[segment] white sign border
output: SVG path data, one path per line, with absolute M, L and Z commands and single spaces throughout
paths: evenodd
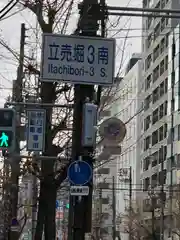
M 89 194 L 89 186 L 84 185 L 86 186 L 82 185 L 83 186 L 77 186 L 73 185 L 74 186 L 70 186 L 70 194 L 72 196 L 88 196 Z M 86 195 L 86 192 L 84 195 L 83 193 L 81 194 L 77 193 L 79 192 L 73 193 L 72 192 L 71 193 L 72 189 L 77 189 L 78 188 L 82 188 L 80 189 L 86 188 L 88 190 Z
M 115 77 L 113 75 L 112 77 L 112 81 L 107 83 L 99 83 L 80 81 L 74 81 L 59 79 L 54 79 L 44 78 L 43 75 L 43 71 L 42 71 L 44 63 L 44 53 L 45 37 L 48 36 L 55 36 L 63 38 L 73 38 L 79 39 L 79 38 L 83 39 L 100 40 L 113 42 L 113 51 L 114 59 L 112 63 L 112 68 L 114 71 L 115 73 L 115 63 L 116 45 L 116 41 L 114 38 L 110 38 L 94 37 L 90 37 L 79 35 L 67 35 L 57 34 L 47 33 L 43 33 L 42 36 L 42 46 L 41 57 L 40 72 L 40 76 L 39 78 L 41 82 L 55 82 L 60 83 L 58 82 L 73 84 L 91 85 L 95 85 L 106 86 L 106 87 L 111 86 L 115 83 L 114 82 Z
M 46 111 L 47 110 L 43 109 L 37 108 L 39 109 L 27 109 L 27 116 L 28 120 L 27 131 L 27 151 L 34 152 L 36 152 L 36 151 L 36 150 L 28 148 L 29 130 L 28 132 L 29 126 L 29 116 L 30 112 L 34 112 L 32 111 L 36 112 L 40 111 L 44 113 L 44 117 L 45 117 L 43 125 L 43 130 L 44 134 L 42 146 L 43 146 L 42 150 L 39 151 L 38 149 L 37 153 L 38 152 L 44 152 L 45 146 L 45 134 L 46 118 Z

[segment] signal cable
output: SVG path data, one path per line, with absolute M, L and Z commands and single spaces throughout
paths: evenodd
M 0 14 L 4 12 L 3 11 L 7 9 L 14 1 L 15 0 L 11 0 L 7 5 L 0 10 Z
M 6 14 L 10 12 L 17 4 L 19 1 L 20 0 L 16 0 L 16 2 L 14 2 L 14 4 L 1 15 L 0 18 L 1 19 L 6 16 Z

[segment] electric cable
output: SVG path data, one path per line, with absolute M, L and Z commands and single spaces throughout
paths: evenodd
M 11 14 L 0 19 L 0 21 L 3 21 L 9 18 L 14 16 L 14 15 L 18 14 L 23 11 L 25 10 L 23 9 L 19 9 L 21 10 L 18 10 Z
M 19 1 L 20 0 L 16 0 L 16 2 L 14 2 L 14 4 L 8 9 L 0 16 L 0 20 L 4 17 L 16 6 Z
M 7 9 L 14 1 L 15 0 L 11 0 L 9 3 L 0 10 L 0 14 L 4 12 L 3 11 Z

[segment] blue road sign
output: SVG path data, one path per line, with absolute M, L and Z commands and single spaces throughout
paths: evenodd
M 72 162 L 68 169 L 68 177 L 70 182 L 75 185 L 84 185 L 90 181 L 92 177 L 92 169 L 90 165 L 87 162 L 83 161 L 75 161 L 73 162 Z
M 59 208 L 59 200 L 56 200 L 56 209 Z

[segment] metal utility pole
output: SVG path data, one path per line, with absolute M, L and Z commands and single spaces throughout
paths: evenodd
M 90 101 L 94 100 L 94 85 L 81 85 L 77 84 L 74 88 L 74 109 L 73 124 L 72 147 L 72 158 L 74 161 L 79 159 L 81 155 L 83 160 L 88 162 L 92 167 L 93 163 L 93 159 L 92 154 L 94 150 L 93 148 L 83 148 L 81 144 L 82 138 L 82 115 L 83 105 L 88 97 Z M 91 218 L 92 212 L 92 182 L 88 184 L 89 188 L 89 195 L 81 197 L 82 198 L 76 197 L 71 197 L 70 202 L 69 220 L 68 235 L 68 240 L 85 240 L 85 233 L 91 231 L 91 224 L 92 216 Z M 80 18 L 78 27 L 81 31 L 81 35 L 86 36 L 96 36 L 98 28 L 98 20 L 100 20 L 98 4 L 98 0 L 84 0 L 80 5 Z
M 23 75 L 24 57 L 25 37 L 25 33 L 26 29 L 25 28 L 25 23 L 21 24 L 21 29 L 20 48 L 19 65 L 17 71 L 17 79 L 14 81 L 13 86 L 13 91 L 12 100 L 15 102 L 22 102 L 22 97 Z M 19 164 L 20 162 L 20 158 L 15 157 L 14 159 L 12 154 L 10 161 L 11 163 L 11 194 L 12 204 L 10 220 L 13 218 L 17 218 L 17 214 L 18 196 L 18 187 L 20 168 Z M 19 147 L 20 139 L 20 131 L 21 130 L 17 129 L 17 134 L 15 154 L 20 156 L 20 145 Z M 21 122 L 21 110 L 17 105 L 16 110 L 18 114 L 17 118 L 18 120 L 18 126 L 16 127 L 19 127 Z M 18 238 L 18 236 L 16 236 L 20 233 L 10 231 L 10 239 L 14 240 Z
M 9 217 L 11 209 L 10 194 L 9 182 L 10 176 L 10 166 L 7 161 L 5 156 L 4 158 L 3 176 L 3 193 L 2 197 L 3 201 L 3 231 L 1 235 L 0 236 L 2 236 L 1 239 L 7 239 L 8 237 L 9 218 Z
M 174 63 L 175 55 L 175 36 L 173 36 L 173 43 L 171 47 L 172 55 L 172 57 L 171 62 L 172 60 L 171 66 L 172 64 L 171 76 L 172 80 L 171 81 L 171 112 L 170 119 L 171 123 L 170 136 L 170 142 L 171 140 L 170 147 L 170 179 L 169 196 L 170 201 L 169 208 L 170 219 L 169 228 L 169 238 L 172 237 L 173 221 L 173 213 L 172 215 L 173 207 L 173 170 L 174 152 L 174 110 L 175 98 L 174 93 L 175 75 Z
M 113 215 L 113 229 L 112 234 L 113 240 L 117 239 L 116 238 L 116 203 L 115 188 L 115 178 L 113 175 L 112 181 L 113 185 L 112 190 L 113 194 L 112 194 L 113 196 L 112 201 Z
M 38 193 L 37 184 L 37 180 L 36 176 L 32 176 L 32 239 L 34 239 L 35 235 L 36 225 L 37 207 L 37 201 Z M 34 164 L 36 164 L 36 160 L 34 159 L 32 160 Z
M 133 239 L 132 238 L 132 168 L 130 165 L 129 172 L 129 211 L 130 215 L 129 213 L 130 217 L 129 215 L 130 219 L 130 223 L 129 236 L 129 240 Z
M 161 174 L 160 178 L 161 190 L 160 196 L 161 202 L 161 207 L 160 222 L 160 240 L 164 240 L 164 206 L 165 200 L 164 185 L 164 159 L 161 159 Z

